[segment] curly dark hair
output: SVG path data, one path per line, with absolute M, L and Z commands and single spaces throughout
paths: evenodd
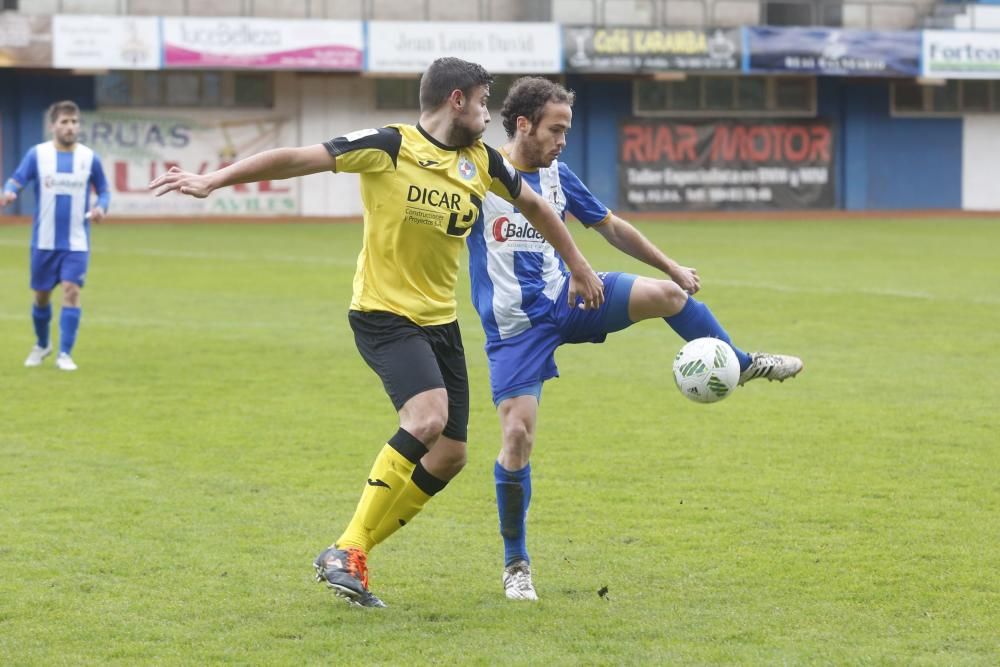
M 575 93 L 559 84 L 541 77 L 521 77 L 512 84 L 504 101 L 501 111 L 502 122 L 508 137 L 513 137 L 516 131 L 517 118 L 524 115 L 533 125 L 539 122 L 546 104 L 550 102 L 567 104 L 572 106 L 575 100 Z
M 454 90 L 459 89 L 468 97 L 474 87 L 492 84 L 493 78 L 485 68 L 478 64 L 451 57 L 443 57 L 435 60 L 424 73 L 421 78 L 419 92 L 420 107 L 422 112 L 432 111 L 440 107 Z

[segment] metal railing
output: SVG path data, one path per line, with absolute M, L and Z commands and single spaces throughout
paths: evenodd
M 608 25 L 682 28 L 707 28 L 765 24 L 769 5 L 796 6 L 806 18 L 800 24 L 876 29 L 901 29 L 917 27 L 935 6 L 935 0 L 718 0 L 465 0 L 459 3 L 451 0 L 299 0 L 291 4 L 268 0 L 224 0 L 214 3 L 209 0 L 95 0 L 91 3 L 61 0 L 31 0 L 30 4 L 21 2 L 21 11 L 33 13 L 98 13 L 180 15 L 210 15 L 215 7 L 228 16 L 379 20 L 553 21 L 576 25 Z

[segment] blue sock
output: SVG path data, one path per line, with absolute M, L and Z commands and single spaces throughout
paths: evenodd
M 37 305 L 33 305 L 32 312 L 32 317 L 37 340 L 37 345 L 42 348 L 47 348 L 49 344 L 49 327 L 52 315 L 52 308 L 50 303 L 43 307 Z
M 674 331 L 686 341 L 702 337 L 713 337 L 722 340 L 731 346 L 737 356 L 741 372 L 750 366 L 750 356 L 738 348 L 732 343 L 731 338 L 706 305 L 690 296 L 681 311 L 673 316 L 663 318 Z
M 518 471 L 508 471 L 496 462 L 494 468 L 494 474 L 501 534 L 504 542 L 505 566 L 517 560 L 530 561 L 526 548 L 526 517 L 531 495 L 530 464 Z
M 63 306 L 61 310 L 60 327 L 60 352 L 70 354 L 74 345 L 81 317 L 81 309 L 77 307 L 71 307 Z

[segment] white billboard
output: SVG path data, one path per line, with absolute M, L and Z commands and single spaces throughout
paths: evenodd
M 255 68 L 275 70 L 361 71 L 363 64 L 363 29 L 361 21 L 305 20 L 290 20 L 255 18 L 184 18 L 164 17 L 163 22 L 164 63 L 167 68 Z
M 1000 32 L 983 31 L 935 30 L 922 31 L 922 75 L 931 78 L 954 79 L 968 79 L 972 78 L 991 79 L 1000 79 Z
M 126 17 L 75 15 L 54 15 L 52 19 L 52 61 L 55 68 L 81 69 L 155 70 L 161 67 L 161 47 L 158 17 Z
M 562 69 L 561 28 L 555 23 L 489 22 L 407 22 L 373 21 L 368 23 L 367 71 L 376 72 L 399 73 L 423 72 L 436 58 L 448 56 L 456 57 L 482 65 L 491 73 L 530 74 L 559 73 Z
M 134 111 L 103 111 L 82 113 L 81 142 L 92 148 L 100 157 L 112 192 L 110 210 L 117 216 L 266 216 L 297 215 L 299 211 L 299 186 L 295 180 L 266 181 L 223 188 L 204 200 L 172 193 L 156 198 L 148 190 L 148 182 L 175 165 L 186 171 L 202 173 L 218 169 L 242 158 L 267 149 L 294 144 L 296 139 L 291 117 L 268 110 L 167 111 L 138 109 Z

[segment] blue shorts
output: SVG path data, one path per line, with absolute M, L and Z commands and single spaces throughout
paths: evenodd
M 85 281 L 89 260 L 89 252 L 81 251 L 46 250 L 32 249 L 30 262 L 31 276 L 31 289 L 38 291 L 50 291 L 62 282 L 67 281 L 83 287 Z
M 503 399 L 524 395 L 533 395 L 539 399 L 543 381 L 559 376 L 554 357 L 556 349 L 565 343 L 603 343 L 608 334 L 628 327 L 634 323 L 628 317 L 628 304 L 632 287 L 637 275 L 612 272 L 597 274 L 603 279 L 605 300 L 599 309 L 589 311 L 567 306 L 568 281 L 544 317 L 532 321 L 531 328 L 510 338 L 495 341 L 487 340 L 485 347 L 489 365 L 491 387 L 494 403 L 499 404 Z

